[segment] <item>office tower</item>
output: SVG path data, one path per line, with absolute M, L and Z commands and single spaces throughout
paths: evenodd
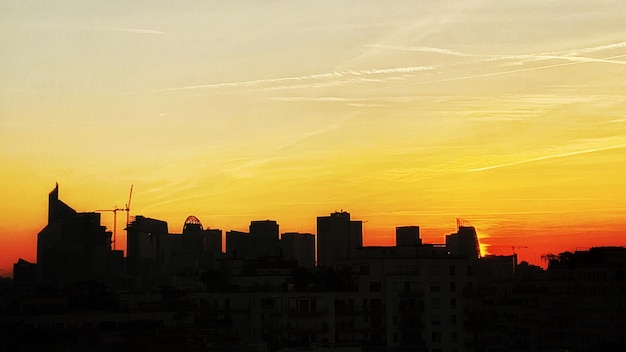
M 332 266 L 336 264 L 338 260 L 342 260 L 354 258 L 356 249 L 362 247 L 362 221 L 350 221 L 350 213 L 341 211 L 333 213 L 329 216 L 317 217 L 317 239 L 318 261 L 318 266 Z
M 226 254 L 228 258 L 235 259 L 249 259 L 251 256 L 251 241 L 249 238 L 250 235 L 247 233 L 239 231 L 232 230 L 226 232 Z
M 108 280 L 112 274 L 110 269 L 111 259 L 111 239 L 112 233 L 100 224 L 100 214 L 92 212 L 79 213 L 59 199 L 58 183 L 49 195 L 48 218 L 48 224 L 39 232 L 37 242 L 37 262 L 38 278 L 41 283 L 56 285 L 70 284 L 80 281 Z
M 168 226 L 167 222 L 155 219 L 149 218 L 140 215 L 135 217 L 129 224 L 127 228 L 127 267 L 128 273 L 132 275 L 149 277 L 156 273 L 164 264 L 166 253 L 166 237 L 168 234 Z
M 280 244 L 283 257 L 288 260 L 296 260 L 299 266 L 307 268 L 313 268 L 315 265 L 315 237 L 313 234 L 303 233 L 295 233 L 285 233 L 281 235 Z
M 451 234 L 446 236 L 446 246 L 449 252 L 454 256 L 472 258 L 479 258 L 481 254 L 477 234 L 475 228 L 472 226 L 459 226 L 457 233 Z
M 401 227 L 396 227 L 396 246 L 417 246 L 422 244 L 422 241 L 420 237 L 420 230 L 419 226 L 403 226 Z
M 192 215 L 187 218 L 184 224 L 182 234 L 182 249 L 178 256 L 184 257 L 178 260 L 183 259 L 195 269 L 204 270 L 215 268 L 215 260 L 220 258 L 222 254 L 222 231 L 218 229 L 205 229 L 199 219 Z
M 252 258 L 272 257 L 276 257 L 280 255 L 279 238 L 279 227 L 276 221 L 270 220 L 259 220 L 255 221 L 252 221 L 249 227 L 250 238 L 252 241 Z

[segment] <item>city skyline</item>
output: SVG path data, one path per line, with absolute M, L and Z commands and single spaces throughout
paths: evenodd
M 248 232 L 226 231 L 226 252 L 223 248 L 223 230 L 205 228 L 197 217 L 188 215 L 181 233 L 171 233 L 166 221 L 138 215 L 129 219 L 127 256 L 112 247 L 113 234 L 101 223 L 101 213 L 77 211 L 60 198 L 58 183 L 48 195 L 48 223 L 37 235 L 37 264 L 20 259 L 14 266 L 14 277 L 0 279 L 0 306 L 3 344 L 9 349 L 46 347 L 51 350 L 83 349 L 134 350 L 135 340 L 142 346 L 165 346 L 179 350 L 230 351 L 237 345 L 248 351 L 282 351 L 286 348 L 306 348 L 317 351 L 343 350 L 348 351 L 425 351 L 506 350 L 515 349 L 532 351 L 559 348 L 575 351 L 622 350 L 626 343 L 621 328 L 626 317 L 624 307 L 626 247 L 604 246 L 547 256 L 547 269 L 518 261 L 517 255 L 481 256 L 476 229 L 464 219 L 457 219 L 457 232 L 445 236 L 445 244 L 423 243 L 418 226 L 397 227 L 395 246 L 362 246 L 362 221 L 352 219 L 350 213 L 343 211 L 317 217 L 317 235 L 290 232 L 280 236 L 279 224 L 273 220 L 252 220 Z
M 177 235 L 184 234 L 190 223 L 202 230 L 212 231 L 214 230 L 220 232 L 221 250 L 225 255 L 233 255 L 228 248 L 228 239 L 232 232 L 247 238 L 254 238 L 247 236 L 260 230 L 253 230 L 253 227 L 266 226 L 274 226 L 275 230 L 269 230 L 269 235 L 266 239 L 267 243 L 250 242 L 254 251 L 269 246 L 271 247 L 276 240 L 282 239 L 283 235 L 299 235 L 303 236 L 310 235 L 314 236 L 316 257 L 320 254 L 320 250 L 326 246 L 318 244 L 321 237 L 324 244 L 328 239 L 332 239 L 331 248 L 341 248 L 338 253 L 347 253 L 362 247 L 392 247 L 404 245 L 420 245 L 427 242 L 429 245 L 450 246 L 449 239 L 452 235 L 456 235 L 455 231 L 459 231 L 463 228 L 471 228 L 473 232 L 470 242 L 463 245 L 468 248 L 472 247 L 472 238 L 476 239 L 476 248 L 478 256 L 505 255 L 516 254 L 519 260 L 545 268 L 548 263 L 547 258 L 566 251 L 550 249 L 542 253 L 539 258 L 534 258 L 524 253 L 528 246 L 514 244 L 510 246 L 511 253 L 498 254 L 487 251 L 489 244 L 483 244 L 480 235 L 480 230 L 475 228 L 467 219 L 456 218 L 456 225 L 454 229 L 438 237 L 431 235 L 424 236 L 422 227 L 418 224 L 398 225 L 391 229 L 395 233 L 389 238 L 384 238 L 383 243 L 376 243 L 371 237 L 367 240 L 367 233 L 363 231 L 363 223 L 369 221 L 357 220 L 350 220 L 350 213 L 342 209 L 330 212 L 330 216 L 317 214 L 317 223 L 313 231 L 308 231 L 300 229 L 279 230 L 280 223 L 274 220 L 249 219 L 249 225 L 242 227 L 226 229 L 208 225 L 204 227 L 201 220 L 194 215 L 187 216 L 182 226 L 172 225 L 168 220 L 146 217 L 142 214 L 133 215 L 128 217 L 131 224 L 135 223 L 135 218 L 148 219 L 148 221 L 155 221 L 161 224 L 168 234 L 177 237 Z M 116 235 L 112 228 L 107 227 L 102 219 L 108 210 L 100 211 L 83 211 L 79 209 L 74 209 L 61 201 L 61 206 L 88 217 L 95 216 L 104 227 L 99 230 L 103 234 L 108 231 L 110 239 L 110 249 L 116 249 L 122 252 L 118 254 L 127 257 L 128 241 L 125 220 L 121 218 L 117 223 L 117 242 L 115 241 Z M 3 272 L 12 276 L 12 266 L 20 260 L 25 259 L 31 263 L 40 262 L 30 257 L 29 250 L 22 253 L 15 253 L 11 256 L 2 258 L 7 264 Z M 50 204 L 59 202 L 59 184 L 56 183 L 47 200 Z M 47 230 L 45 226 L 34 236 L 35 242 L 35 253 L 40 248 L 41 234 Z M 589 249 L 601 245 L 593 245 L 586 248 L 578 247 L 569 251 Z M 56 211 L 48 210 L 48 224 L 53 214 Z M 398 242 L 399 233 L 410 231 L 401 235 L 403 239 L 402 243 Z M 319 264 L 318 259 L 324 263 L 328 260 L 316 258 L 315 264 Z M 338 223 L 330 219 L 343 219 Z M 349 241 L 341 246 L 341 241 Z M 340 234 L 346 232 L 344 239 Z M 234 248 L 238 248 L 242 244 L 237 244 Z M 86 238 L 92 235 L 85 233 Z M 347 243 L 351 241 L 355 243 L 351 245 Z M 274 249 L 273 256 L 278 253 Z M 121 226 L 124 231 L 119 232 Z M 353 232 L 352 236 L 346 234 Z M 329 261 L 334 263 L 334 258 Z M 265 233 L 265 229 L 259 233 Z M 49 204 L 47 208 L 51 209 Z M 242 230 L 246 228 L 250 230 Z
M 0 230 L 3 242 L 0 276 L 6 276 L 19 256 L 34 262 L 37 232 L 46 224 L 46 195 L 56 181 L 62 185 L 63 198 L 81 212 L 125 206 L 130 185 L 136 185 L 131 213 L 166 220 L 177 233 L 191 213 L 212 228 L 245 230 L 251 220 L 275 219 L 283 232 L 315 232 L 315 217 L 344 209 L 363 222 L 363 245 L 392 245 L 396 226 L 417 225 L 425 242 L 438 242 L 455 230 L 455 218 L 469 219 L 488 253 L 510 255 L 516 245 L 519 258 L 540 265 L 540 255 L 603 245 L 624 245 L 626 198 L 623 176 L 626 172 L 626 29 L 623 24 L 626 4 L 609 1 L 555 3 L 535 0 L 522 3 L 494 1 L 400 2 L 388 7 L 373 1 L 295 3 L 283 1 L 261 4 L 188 1 L 182 3 L 124 2 L 89 3 L 66 0 L 53 3 L 0 1 L 0 45 L 0 151 L 2 191 Z M 118 213 L 118 243 L 125 243 L 123 215 Z M 102 212 L 102 223 L 112 229 L 113 213 Z

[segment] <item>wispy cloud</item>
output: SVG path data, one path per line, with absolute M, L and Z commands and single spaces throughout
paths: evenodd
M 290 141 L 276 148 L 276 150 L 282 150 L 304 141 L 312 137 L 326 133 L 336 129 L 343 125 L 347 121 L 352 118 L 353 113 L 348 115 L 338 120 L 334 123 L 324 128 L 301 135 L 294 138 Z

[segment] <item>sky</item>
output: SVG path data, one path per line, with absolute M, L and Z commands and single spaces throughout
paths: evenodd
M 343 209 L 364 222 L 365 245 L 394 245 L 395 226 L 418 225 L 425 243 L 444 243 L 444 236 L 455 231 L 457 217 L 476 226 L 484 253 L 508 255 L 515 251 L 521 259 L 542 266 L 541 255 L 602 245 L 626 245 L 626 1 L 465 0 L 360 1 L 28 1 L 0 0 L 0 196 L 0 276 L 9 274 L 18 258 L 36 261 L 36 235 L 47 223 L 47 195 L 58 181 L 61 199 L 79 212 L 124 207 L 133 184 L 131 213 L 168 221 L 170 232 L 179 232 L 187 215 L 196 215 L 205 227 L 246 231 L 251 220 L 274 219 L 282 231 L 315 232 L 315 218 Z M 118 249 L 125 249 L 124 212 L 118 212 Z M 102 223 L 112 230 L 113 212 L 102 213 Z

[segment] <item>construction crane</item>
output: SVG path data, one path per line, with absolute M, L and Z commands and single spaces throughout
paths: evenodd
M 117 212 L 119 211 L 123 211 L 127 210 L 123 208 L 119 208 L 115 205 L 113 209 L 99 209 L 95 211 L 102 212 L 113 212 L 114 216 L 113 231 L 113 242 L 112 240 L 113 246 L 113 250 L 117 249 L 116 248 L 116 242 L 117 222 Z
M 130 222 L 130 206 L 132 197 L 133 185 L 131 184 L 128 202 L 127 202 L 124 210 L 126 211 L 126 226 L 128 226 Z
M 456 218 L 457 230 L 461 229 L 459 228 L 462 227 L 472 227 L 472 224 L 467 220 L 460 218 Z
M 113 231 L 113 250 L 117 249 L 116 248 L 117 218 L 117 211 L 126 211 L 126 226 L 128 226 L 130 218 L 130 205 L 132 197 L 133 185 L 131 185 L 130 190 L 129 198 L 124 208 L 119 208 L 115 205 L 113 209 L 100 209 L 95 211 L 105 212 L 103 211 L 109 212 L 113 212 L 114 216 Z

